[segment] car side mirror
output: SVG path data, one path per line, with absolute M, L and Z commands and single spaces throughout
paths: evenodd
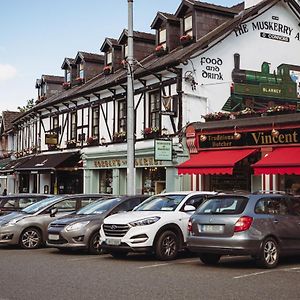
M 189 212 L 194 211 L 197 209 L 192 205 L 185 205 L 184 210 L 185 212 Z
M 58 208 L 56 207 L 52 208 L 51 207 L 50 213 L 50 217 L 55 217 L 56 213 L 58 212 Z

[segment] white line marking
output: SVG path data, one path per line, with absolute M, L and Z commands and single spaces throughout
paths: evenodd
M 83 261 L 95 259 L 99 259 L 101 257 L 95 256 L 97 257 L 93 257 L 81 258 L 77 258 L 67 259 L 67 261 Z
M 184 261 L 180 261 L 169 263 L 163 263 L 150 265 L 139 267 L 139 269 L 152 268 L 158 267 L 171 265 L 182 264 L 193 263 L 199 261 L 197 260 L 188 260 Z
M 255 273 L 247 274 L 239 276 L 233 277 L 235 279 L 245 278 L 248 277 L 260 275 L 272 272 L 276 271 L 275 270 L 271 270 L 269 271 L 257 272 Z
M 150 265 L 139 267 L 139 269 L 151 268 L 160 267 L 162 266 L 171 265 L 171 263 L 166 263 L 162 264 L 158 264 Z

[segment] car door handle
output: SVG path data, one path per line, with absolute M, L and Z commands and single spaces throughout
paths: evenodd
M 273 220 L 274 225 L 275 224 L 278 224 L 279 222 L 279 221 L 275 219 L 276 220 Z

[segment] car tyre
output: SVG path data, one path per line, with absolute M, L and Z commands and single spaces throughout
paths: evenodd
M 128 253 L 128 252 L 117 251 L 113 251 L 109 253 L 111 254 L 110 255 L 117 259 L 121 259 L 126 257 Z
M 24 249 L 36 249 L 40 247 L 42 243 L 42 236 L 40 231 L 36 228 L 26 228 L 22 233 L 20 237 L 20 246 Z
M 99 232 L 94 232 L 91 237 L 89 241 L 88 253 L 89 252 L 91 254 L 99 254 L 99 242 L 100 236 Z
M 204 264 L 209 265 L 214 265 L 218 264 L 218 263 L 220 259 L 221 255 L 209 253 L 203 253 L 201 254 L 200 255 L 200 259 Z
M 265 268 L 274 268 L 277 266 L 279 259 L 279 248 L 278 244 L 275 240 L 274 238 L 269 237 L 264 240 L 262 244 L 260 252 L 258 258 L 256 259 L 259 266 Z
M 160 260 L 165 260 L 163 261 L 171 260 L 175 259 L 178 253 L 179 247 L 179 240 L 175 233 L 172 231 L 166 231 L 162 233 L 161 233 L 156 242 L 155 247 L 155 253 L 156 257 Z

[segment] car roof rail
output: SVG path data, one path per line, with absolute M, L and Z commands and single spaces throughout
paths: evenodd
M 254 194 L 275 194 L 288 195 L 292 195 L 292 194 L 285 191 L 275 190 L 259 190 L 251 193 Z

